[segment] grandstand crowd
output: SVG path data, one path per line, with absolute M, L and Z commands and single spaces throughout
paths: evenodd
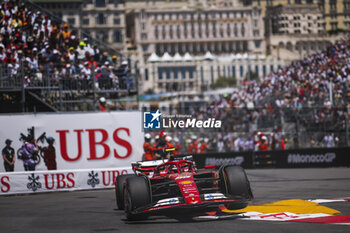
M 238 89 L 232 93 L 211 98 L 215 99 L 207 105 L 203 105 L 199 107 L 193 107 L 185 113 L 191 114 L 193 118 L 202 119 L 214 118 L 222 121 L 222 128 L 217 132 L 208 132 L 204 134 L 200 132 L 170 133 L 177 141 L 181 141 L 182 148 L 188 148 L 191 143 L 193 136 L 200 138 L 204 142 L 208 144 L 208 149 L 219 151 L 236 151 L 298 148 L 299 144 L 305 147 L 330 147 L 346 145 L 346 129 L 349 125 L 350 103 L 350 37 L 348 36 L 327 47 L 326 51 L 311 56 L 303 60 L 295 62 L 284 68 L 269 74 L 261 80 L 254 80 L 244 81 Z M 293 134 L 288 133 L 283 130 L 287 122 L 298 122 L 293 125 Z M 299 139 L 299 132 L 304 132 L 303 138 Z M 307 142 L 299 142 L 304 140 L 307 134 Z M 266 147 L 258 146 L 263 143 Z
M 127 61 L 118 61 L 117 56 L 111 56 L 96 44 L 90 42 L 88 37 L 80 38 L 77 32 L 73 30 L 71 31 L 67 24 L 63 24 L 19 0 L 4 0 L 0 5 L 0 65 L 2 76 L 14 77 L 18 74 L 25 76 L 25 86 L 32 86 L 43 85 L 43 81 L 53 84 L 57 84 L 59 80 L 63 80 L 63 87 L 67 89 L 87 88 L 91 87 L 94 76 L 99 88 L 104 89 L 121 88 L 131 88 L 132 84 L 132 80 L 128 77 L 129 71 Z

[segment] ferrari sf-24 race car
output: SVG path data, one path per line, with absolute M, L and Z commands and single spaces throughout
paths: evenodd
M 245 208 L 253 196 L 247 176 L 243 168 L 236 166 L 229 166 L 225 165 L 216 170 L 214 166 L 207 166 L 203 169 L 197 169 L 194 162 L 188 156 L 180 159 L 147 161 L 132 163 L 132 167 L 135 174 L 120 175 L 116 178 L 115 187 L 116 201 L 119 210 L 124 209 L 128 220 L 139 220 L 147 218 L 150 215 L 164 215 L 172 217 L 187 215 L 192 217 L 204 212 L 217 210 L 219 206 L 224 206 L 229 209 L 240 209 Z

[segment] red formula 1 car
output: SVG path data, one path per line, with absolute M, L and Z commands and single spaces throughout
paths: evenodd
M 176 217 L 182 216 L 192 217 L 204 212 L 216 210 L 220 206 L 224 206 L 230 209 L 241 209 L 246 207 L 248 203 L 253 197 L 248 179 L 243 168 L 236 166 L 223 166 L 216 170 L 214 166 L 208 166 L 204 169 L 197 169 L 193 161 L 184 158 L 179 160 L 167 161 L 158 160 L 133 163 L 132 166 L 135 174 L 121 175 L 117 177 L 115 187 L 117 205 L 119 209 L 125 209 L 126 216 L 128 220 L 137 220 L 144 219 L 150 215 L 164 215 L 177 218 Z

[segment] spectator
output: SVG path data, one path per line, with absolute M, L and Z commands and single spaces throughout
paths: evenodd
M 266 136 L 262 136 L 260 141 L 259 142 L 259 151 L 265 151 L 269 150 L 267 139 L 267 138 Z
M 99 100 L 99 110 L 104 112 L 108 111 L 107 107 L 106 106 L 106 101 L 105 97 L 101 97 Z
M 8 139 L 7 138 L 5 142 L 6 146 L 2 149 L 2 154 L 4 162 L 4 165 L 6 172 L 12 172 L 14 171 L 15 155 L 15 151 L 11 146 L 12 140 Z
M 39 156 L 37 154 L 39 150 L 36 140 L 33 138 L 29 138 L 28 142 L 26 142 L 22 145 L 21 150 L 24 167 L 25 171 L 35 171 L 36 164 L 35 160 L 36 162 L 35 156 Z
M 324 138 L 323 140 L 325 144 L 326 147 L 331 148 L 335 146 L 334 140 L 333 136 L 329 133 L 327 133 L 327 134 Z
M 202 154 L 207 152 L 207 148 L 208 146 L 206 142 L 205 143 L 205 139 L 202 138 L 200 141 L 199 152 L 200 153 Z
M 54 145 L 53 147 L 54 141 L 55 141 L 53 137 L 48 137 L 46 140 L 49 145 L 43 149 L 44 159 L 45 164 L 48 170 L 55 170 L 57 169 L 56 156 L 56 151 Z

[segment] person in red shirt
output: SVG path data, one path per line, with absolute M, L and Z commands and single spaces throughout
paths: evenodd
M 175 147 L 174 156 L 177 156 L 179 154 L 182 147 L 180 143 L 179 144 L 179 139 L 178 138 L 174 138 L 175 143 Z
M 155 143 L 153 145 L 154 148 L 158 145 L 159 141 L 159 135 L 156 135 L 155 138 Z
M 269 150 L 267 139 L 268 138 L 264 135 L 265 136 L 262 136 L 260 141 L 259 142 L 259 151 L 265 151 Z
M 145 136 L 145 141 L 143 146 L 144 150 L 144 159 L 148 161 L 153 160 L 155 159 L 154 152 L 153 153 L 153 148 L 150 144 L 151 136 L 149 133 L 146 133 Z
M 99 100 L 99 109 L 104 112 L 108 111 L 107 107 L 106 106 L 106 101 L 105 97 L 101 97 Z
M 57 169 L 56 158 L 56 153 L 54 145 L 53 147 L 54 141 L 55 141 L 53 137 L 49 137 L 46 139 L 49 145 L 49 146 L 44 148 L 44 161 L 46 166 L 48 170 L 55 170 Z
M 172 156 L 174 156 L 175 147 L 169 142 L 166 139 L 167 133 L 163 131 L 161 131 L 159 135 L 159 141 L 157 145 L 156 145 L 154 149 L 155 151 L 155 155 L 156 159 L 161 159 L 168 158 L 168 159 Z
M 200 154 L 205 153 L 206 153 L 206 151 L 208 146 L 204 139 L 202 139 L 201 142 L 199 149 L 199 153 L 202 153 Z
M 196 136 L 192 136 L 192 141 L 193 139 L 192 144 L 191 142 L 188 148 L 188 153 L 191 154 L 198 154 L 199 150 L 198 150 L 199 148 L 197 138 Z

